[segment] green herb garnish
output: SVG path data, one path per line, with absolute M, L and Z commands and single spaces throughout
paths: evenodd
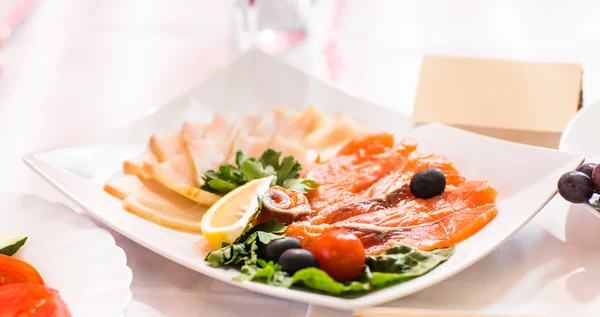
M 249 229 L 236 243 L 224 247 L 209 254 L 206 259 L 213 267 L 228 266 L 233 266 L 239 269 L 241 274 L 233 279 L 240 281 L 255 281 L 279 287 L 289 288 L 295 286 L 311 290 L 334 295 L 350 296 L 404 282 L 427 273 L 448 259 L 455 252 L 455 246 L 429 251 L 422 251 L 413 247 L 402 245 L 393 247 L 378 256 L 370 256 L 366 258 L 366 265 L 361 274 L 353 280 L 343 283 L 335 281 L 325 272 L 317 268 L 309 268 L 303 269 L 290 276 L 282 271 L 278 264 L 260 259 L 260 249 L 271 241 L 282 238 L 280 234 L 285 231 L 286 226 L 271 220 Z
M 257 253 L 260 246 L 265 245 L 274 240 L 283 238 L 281 234 L 288 228 L 284 224 L 278 223 L 274 220 L 270 220 L 253 227 L 250 225 L 246 228 L 245 233 L 233 244 L 223 246 L 221 249 L 213 251 L 206 256 L 205 261 L 209 262 L 214 267 L 243 264 L 248 265 L 254 265 L 258 259 Z
M 207 170 L 202 177 L 204 184 L 201 188 L 206 191 L 217 194 L 225 194 L 240 186 L 252 180 L 270 176 L 274 176 L 272 186 L 277 185 L 292 190 L 305 193 L 311 190 L 317 189 L 319 185 L 316 181 L 299 178 L 299 172 L 302 168 L 298 161 L 292 156 L 288 156 L 280 160 L 281 152 L 277 152 L 272 149 L 268 149 L 262 154 L 260 158 L 247 158 L 242 151 L 236 151 L 236 166 L 229 164 L 222 165 L 216 170 Z

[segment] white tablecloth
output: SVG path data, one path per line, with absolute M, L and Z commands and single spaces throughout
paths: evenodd
M 125 1 L 42 0 L 39 6 L 11 38 L 7 47 L 9 61 L 0 71 L 0 191 L 35 194 L 77 208 L 23 165 L 20 158 L 27 152 L 70 144 L 127 124 L 151 107 L 162 104 L 195 84 L 214 69 L 235 56 L 231 40 L 232 1 L 185 0 Z M 317 1 L 320 25 L 307 41 L 280 57 L 317 76 L 336 81 L 343 88 L 405 114 L 411 113 L 422 53 L 430 53 L 583 63 L 584 70 L 584 106 L 600 99 L 600 3 L 596 1 L 503 1 L 493 3 L 475 0 L 457 2 L 423 1 Z M 579 208 L 556 198 L 530 223 L 512 239 L 479 263 L 445 282 L 389 305 L 408 307 L 452 308 L 482 311 L 532 313 L 550 316 L 596 316 L 600 310 L 600 221 Z M 253 294 L 212 280 L 160 257 L 115 233 L 119 245 L 127 252 L 129 264 L 133 271 L 133 302 L 126 316 L 306 316 L 308 305 Z M 339 21 L 330 18 L 337 2 L 345 13 Z M 333 312 L 311 309 L 312 316 L 335 316 Z M 0 3 L 0 14 L 7 12 L 15 0 Z

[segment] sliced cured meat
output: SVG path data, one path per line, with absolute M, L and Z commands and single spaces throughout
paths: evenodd
M 118 199 L 123 200 L 128 196 L 132 194 L 141 187 L 144 185 L 137 176 L 132 174 L 128 174 L 116 179 L 108 182 L 104 187 L 105 191 Z
M 150 140 L 150 147 L 159 162 L 162 162 L 176 156 L 181 153 L 185 150 L 183 141 L 181 133 L 179 131 L 177 132 L 153 135 Z
M 234 155 L 232 146 L 233 144 L 232 140 L 225 141 L 221 140 L 216 140 L 203 139 L 199 140 L 196 140 L 187 144 L 188 154 L 192 160 L 195 175 L 198 183 L 202 183 L 202 177 L 203 173 L 209 170 L 218 168 L 221 165 L 228 161 L 231 155 Z
M 268 148 L 270 140 L 266 138 L 255 137 L 249 136 L 238 131 L 234 139 L 231 152 L 227 161 L 227 163 L 236 166 L 235 156 L 237 151 L 241 151 L 246 157 L 253 158 L 260 158 L 264 151 Z
M 126 174 L 133 174 L 138 176 L 142 178 L 149 178 L 149 176 L 144 169 L 144 162 L 151 163 L 158 163 L 158 160 L 155 155 L 151 152 L 145 152 L 138 157 L 132 160 L 126 160 L 123 164 L 123 169 Z
M 301 139 L 305 137 L 316 130 L 326 125 L 329 120 L 329 118 L 325 115 L 317 108 L 313 106 L 309 106 L 304 112 L 301 117 L 289 126 L 286 130 L 284 134 L 289 137 L 296 139 Z
M 124 209 L 147 220 L 163 226 L 178 230 L 201 233 L 200 221 L 207 207 L 197 203 L 165 187 L 155 180 L 144 180 L 143 185 L 126 197 L 123 201 L 123 205 Z M 126 190 L 119 190 L 123 192 Z
M 258 124 L 251 134 L 251 136 L 263 138 L 269 138 L 276 133 L 282 135 L 287 131 L 289 127 L 301 117 L 301 113 L 296 111 L 282 108 L 273 108 L 271 112 L 263 116 Z
M 174 158 L 159 164 L 145 162 L 144 169 L 149 176 L 164 186 L 181 195 L 200 204 L 210 206 L 219 199 L 221 196 L 200 189 L 197 180 L 195 172 L 192 163 L 186 153 L 183 153 Z
M 274 135 L 268 143 L 268 147 L 274 150 L 282 153 L 282 157 L 293 156 L 301 165 L 305 167 L 311 164 L 314 164 L 318 157 L 318 153 L 314 150 L 305 148 L 300 145 L 298 141 L 292 141 L 278 135 Z
M 334 157 L 341 148 L 352 139 L 367 134 L 367 131 L 361 128 L 355 123 L 347 117 L 342 115 L 338 115 L 324 125 L 315 130 L 302 139 L 302 145 L 308 148 L 316 150 L 320 155 L 319 159 L 321 162 L 325 162 Z

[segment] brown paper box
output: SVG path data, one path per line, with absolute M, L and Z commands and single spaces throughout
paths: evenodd
M 481 134 L 512 141 L 535 145 L 556 148 L 562 132 L 571 118 L 579 108 L 581 103 L 581 66 L 576 64 L 524 62 L 502 60 L 440 56 L 424 56 L 412 119 L 417 123 L 437 121 Z

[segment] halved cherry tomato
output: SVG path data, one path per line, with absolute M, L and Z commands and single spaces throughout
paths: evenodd
M 23 317 L 72 317 L 67 307 L 61 299 L 57 291 L 42 285 L 34 284 L 11 284 L 0 287 L 0 317 L 12 317 L 16 316 Z
M 23 261 L 4 255 L 0 255 L 0 286 L 11 284 L 21 283 L 38 284 L 44 285 L 44 281 L 38 272 L 34 267 L 27 263 Z
M 324 234 L 315 242 L 311 249 L 311 251 L 319 263 L 319 267 L 335 280 L 340 281 L 350 280 L 360 274 L 364 267 L 365 263 L 365 251 L 362 242 L 353 234 L 344 230 L 335 230 Z

